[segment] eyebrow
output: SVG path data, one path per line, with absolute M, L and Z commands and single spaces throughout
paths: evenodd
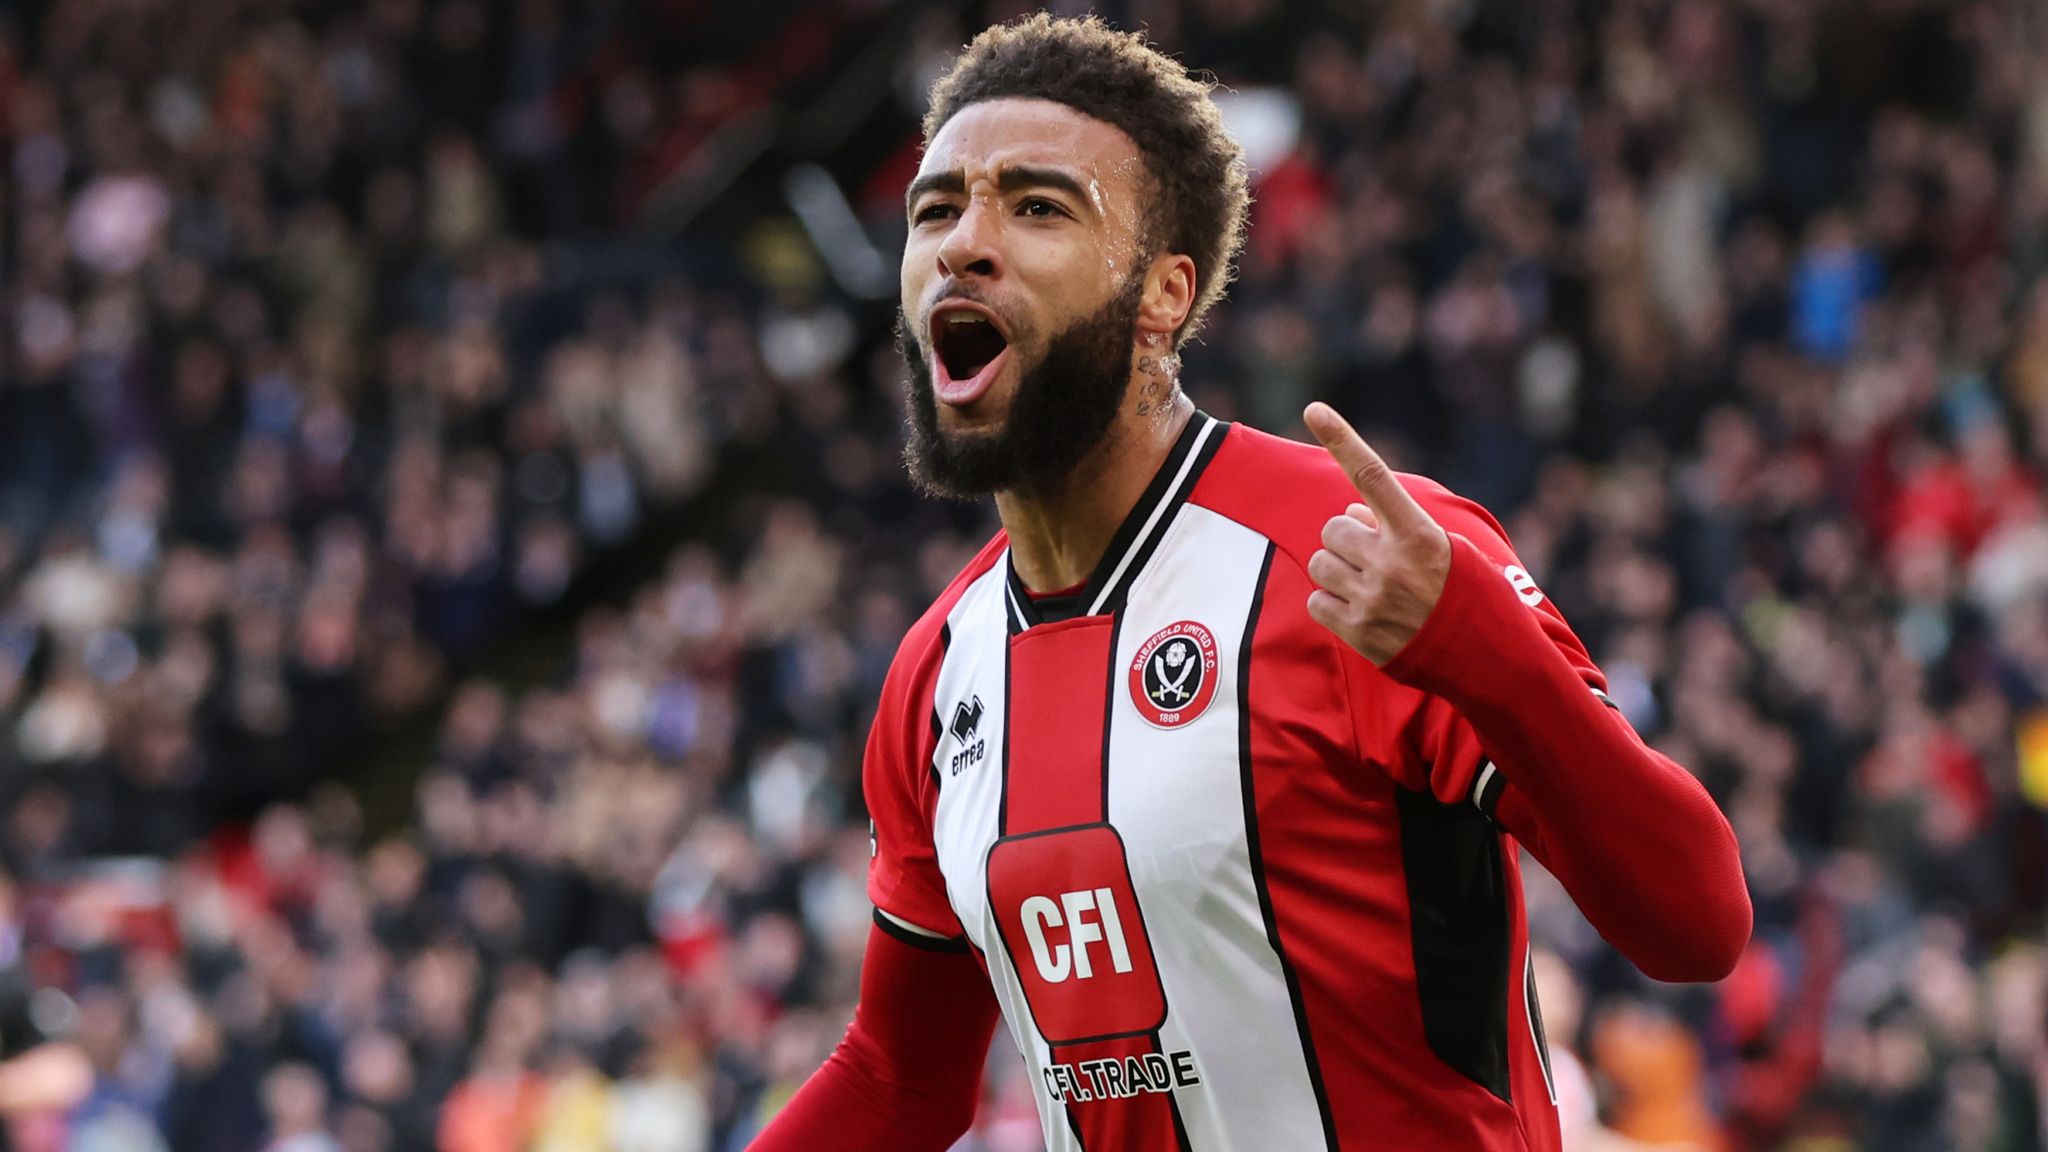
M 1002 168 L 996 179 L 997 190 L 1005 194 L 1028 188 L 1049 189 L 1063 192 L 1086 204 L 1091 212 L 1095 210 L 1095 204 L 1078 179 L 1062 169 L 1033 165 L 1018 165 Z M 906 206 L 914 204 L 923 194 L 937 192 L 959 195 L 965 191 L 965 178 L 959 169 L 922 175 L 913 180 L 906 191 Z

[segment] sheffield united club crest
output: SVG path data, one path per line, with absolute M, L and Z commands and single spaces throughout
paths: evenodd
M 1206 627 L 1193 621 L 1180 621 L 1157 631 L 1138 648 L 1129 670 L 1130 695 L 1139 713 L 1148 723 L 1161 728 L 1178 728 L 1199 717 L 1209 705 L 1216 690 L 1218 660 L 1215 639 Z

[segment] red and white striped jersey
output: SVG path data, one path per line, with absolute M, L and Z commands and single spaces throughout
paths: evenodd
M 1558 1149 L 1556 1109 L 1530 970 L 1515 843 L 1493 819 L 1506 784 L 1446 701 L 1392 680 L 1307 616 L 1308 562 L 1325 521 L 1358 497 L 1323 451 L 1196 414 L 1090 578 L 1059 612 L 1025 592 L 999 534 L 907 636 L 885 688 L 864 771 L 877 845 L 869 887 L 883 928 L 924 947 L 972 949 L 985 968 L 1014 1039 L 1029 1063 L 1048 1147 L 1056 1152 L 1262 1152 L 1315 1149 Z M 1403 478 L 1425 509 L 1493 561 L 1597 692 L 1598 675 L 1484 511 L 1424 479 Z

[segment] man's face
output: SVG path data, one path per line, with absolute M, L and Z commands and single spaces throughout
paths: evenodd
M 1135 144 L 1121 130 L 1052 101 L 1007 99 L 971 105 L 954 116 L 930 142 L 907 198 L 910 229 L 903 260 L 899 343 L 912 370 L 910 466 L 920 483 L 944 494 L 967 496 L 1058 481 L 1086 456 L 1111 426 L 1128 387 L 1135 330 L 1146 274 L 1141 197 L 1149 179 Z

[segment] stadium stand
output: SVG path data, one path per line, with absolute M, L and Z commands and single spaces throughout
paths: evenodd
M 892 265 L 924 87 L 971 32 L 1021 5 L 563 0 L 40 0 L 0 9 L 4 336 L 0 375 L 0 1032 L 0 1085 L 24 1078 L 35 1053 L 81 1053 L 90 1082 L 38 1069 L 47 1092 L 0 1092 L 5 1144 L 21 1149 L 735 1152 L 825 1055 L 849 1012 L 868 918 L 858 752 L 880 680 L 903 629 L 992 527 L 988 511 L 922 502 L 900 475 Z M 1331 399 L 1387 452 L 1491 506 L 1602 665 L 1628 718 L 1701 776 L 1737 826 L 1758 911 L 1757 938 L 1734 977 L 1710 989 L 1649 986 L 1607 951 L 1552 883 L 1529 891 L 1570 1147 L 2014 1152 L 2042 1148 L 2048 861 L 2048 13 L 2028 0 L 1474 0 L 1470 4 L 1134 0 L 1099 8 L 1216 74 L 1260 170 L 1250 250 L 1232 297 L 1185 360 L 1188 391 L 1212 414 L 1292 433 L 1307 399 Z M 969 1152 L 1038 1149 L 1028 1084 L 999 1050 Z

